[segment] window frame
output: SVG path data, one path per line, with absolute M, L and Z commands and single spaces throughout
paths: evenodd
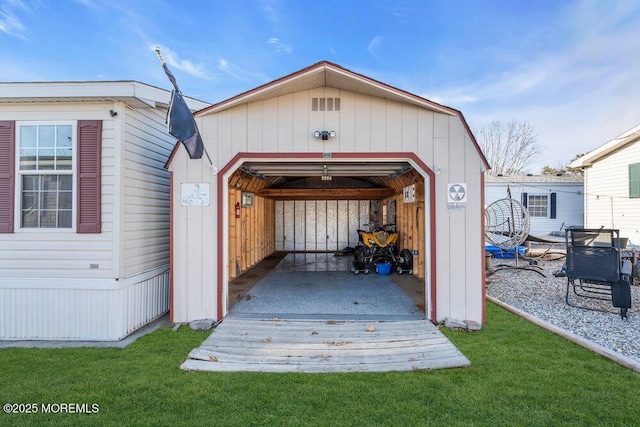
M 529 214 L 531 218 L 550 218 L 550 198 L 549 194 L 535 194 L 527 193 L 527 207 Z M 545 215 L 533 215 L 532 210 L 531 197 L 538 198 L 545 198 L 546 202 L 546 210 Z M 543 207 L 535 204 L 532 206 L 539 209 Z
M 14 232 L 36 233 L 45 231 L 47 232 L 76 234 L 77 210 L 77 197 L 78 193 L 77 184 L 77 156 L 78 122 L 74 120 L 24 120 L 15 122 L 15 164 L 14 168 L 15 172 L 14 205 Z M 23 227 L 22 214 L 23 184 L 23 176 L 35 176 L 67 175 L 71 176 L 72 185 L 71 198 L 71 227 Z M 71 135 L 72 139 L 71 148 L 71 169 L 55 170 L 57 169 L 45 170 L 20 170 L 20 144 L 22 129 L 26 126 L 53 126 L 71 126 Z

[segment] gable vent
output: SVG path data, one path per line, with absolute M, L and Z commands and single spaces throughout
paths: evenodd
M 312 98 L 312 111 L 340 111 L 341 102 L 341 98 Z

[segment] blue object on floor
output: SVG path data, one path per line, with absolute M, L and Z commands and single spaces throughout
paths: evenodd
M 485 246 L 485 251 L 490 253 L 496 258 L 511 258 L 511 259 L 515 258 L 515 253 L 514 249 L 510 249 L 506 250 L 495 246 L 487 245 L 489 246 Z M 518 246 L 518 252 L 520 256 L 524 257 L 526 246 Z
M 376 265 L 376 270 L 379 275 L 389 275 L 391 271 L 391 264 L 389 263 L 379 263 L 374 265 Z

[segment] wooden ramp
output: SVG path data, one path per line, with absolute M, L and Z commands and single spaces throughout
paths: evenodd
M 230 372 L 305 372 L 309 373 L 346 372 L 372 372 L 426 370 L 469 366 L 470 362 L 433 324 L 425 320 L 412 320 L 380 322 L 305 320 L 262 320 L 235 318 L 226 318 L 201 345 L 190 353 L 180 369 L 187 370 Z

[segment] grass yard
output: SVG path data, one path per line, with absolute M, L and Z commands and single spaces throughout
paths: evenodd
M 264 374 L 184 372 L 178 369 L 190 350 L 199 345 L 209 334 L 184 327 L 177 332 L 164 328 L 142 338 L 125 349 L 0 349 L 0 403 L 46 404 L 57 403 L 97 403 L 100 411 L 90 414 L 12 414 L 0 413 L 0 425 L 164 425 L 219 425 L 223 426 L 274 425 L 360 425 L 364 426 L 463 425 L 637 425 L 640 419 L 640 375 L 535 326 L 488 302 L 486 329 L 476 333 L 445 330 L 446 334 L 471 361 L 472 367 L 448 370 L 371 374 L 356 373 L 326 374 Z

